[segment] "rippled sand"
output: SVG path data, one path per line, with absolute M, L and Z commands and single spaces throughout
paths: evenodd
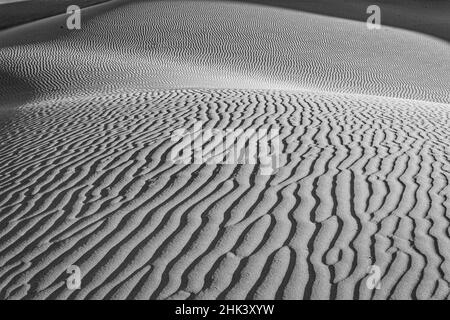
M 381 31 L 369 31 L 363 23 L 276 8 L 238 3 L 181 1 L 157 2 L 119 0 L 84 10 L 82 30 L 66 31 L 64 15 L 0 32 L 0 298 L 183 299 L 219 298 L 224 299 L 324 299 L 449 298 L 450 264 L 450 55 L 449 44 L 432 37 L 384 26 Z M 177 129 L 190 129 L 200 120 L 205 128 L 226 129 L 279 128 L 281 135 L 280 169 L 272 176 L 258 175 L 259 164 L 177 164 L 170 160 L 171 134 Z M 69 291 L 65 285 L 69 265 L 79 265 L 83 278 L 81 290 Z M 379 265 L 382 275 L 380 290 L 368 290 L 366 282 L 370 265 Z

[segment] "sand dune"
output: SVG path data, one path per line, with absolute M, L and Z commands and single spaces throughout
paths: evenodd
M 17 78 L 26 79 L 30 87 L 39 95 L 54 93 L 55 97 L 83 92 L 104 92 L 109 89 L 190 88 L 297 89 L 323 90 L 337 92 L 369 94 L 448 103 L 450 99 L 448 75 L 450 71 L 448 43 L 416 33 L 388 27 L 378 31 L 368 30 L 364 23 L 257 5 L 221 2 L 170 1 L 154 2 L 141 1 L 133 2 L 115 1 L 85 10 L 83 29 L 77 32 L 60 28 L 65 25 L 65 16 L 45 20 L 6 31 L 0 35 L 0 40 L 5 46 L 0 55 L 1 71 Z
M 450 81 L 450 51 L 447 43 L 409 31 L 386 27 L 379 32 L 368 31 L 364 23 L 263 6 L 221 2 L 136 2 L 116 1 L 85 10 L 83 30 L 70 32 L 59 27 L 65 22 L 62 15 L 0 32 L 0 68 L 0 299 L 216 299 L 448 299 L 450 295 Z M 279 128 L 281 133 L 280 167 L 273 176 L 258 175 L 259 164 L 177 164 L 170 159 L 172 133 L 177 129 L 191 129 L 196 121 L 215 129 Z M 82 289 L 71 292 L 65 285 L 67 267 L 78 264 L 83 273 Z M 382 269 L 381 289 L 372 291 L 365 285 L 371 264 Z
M 269 0 L 234 0 L 232 1 L 246 2 L 269 5 L 314 13 L 365 22 L 368 15 L 364 14 L 369 6 L 374 4 L 380 6 L 382 24 L 420 32 L 434 36 L 449 41 L 450 39 L 450 22 L 448 18 L 448 14 L 450 10 L 450 2 L 443 0 L 379 0 L 375 1 L 369 0 L 360 0 L 356 1 L 342 0 L 279 0 L 275 1 Z

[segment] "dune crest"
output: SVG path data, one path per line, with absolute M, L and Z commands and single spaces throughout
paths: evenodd
M 384 26 L 381 30 L 367 30 L 365 23 L 257 5 L 228 2 L 165 1 L 138 1 L 134 2 L 117 1 L 86 10 L 82 31 L 60 30 L 64 17 L 39 24 L 39 32 L 34 36 L 32 45 L 27 45 L 29 39 L 21 28 L 0 34 L 0 40 L 7 46 L 0 50 L 1 71 L 26 80 L 40 94 L 61 96 L 87 91 L 103 92 L 107 89 L 129 88 L 134 89 L 212 88 L 314 90 L 375 95 L 449 103 L 449 91 L 450 55 L 448 43 L 416 33 Z M 21 39 L 25 37 L 26 42 L 20 45 Z

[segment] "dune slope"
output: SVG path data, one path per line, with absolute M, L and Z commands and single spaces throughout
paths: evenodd
M 142 1 L 136 2 L 116 1 L 87 10 L 82 31 L 61 30 L 65 17 L 56 17 L 0 32 L 0 299 L 127 299 L 355 299 L 448 299 L 450 295 L 450 107 L 449 87 L 450 53 L 448 44 L 427 36 L 387 27 L 378 32 L 368 31 L 363 23 L 256 5 L 220 2 Z M 259 164 L 176 163 L 169 157 L 174 146 L 171 136 L 178 129 L 191 130 L 199 120 L 207 130 L 279 128 L 281 141 L 280 168 L 272 175 L 259 175 Z M 71 265 L 80 266 L 83 277 L 81 289 L 73 291 L 66 288 L 67 269 Z M 376 264 L 382 271 L 380 290 L 371 290 L 367 285 L 369 268 Z
M 77 31 L 65 30 L 65 16 L 27 25 L 1 33 L 0 71 L 15 77 L 25 79 L 38 94 L 67 95 L 82 92 L 105 91 L 109 89 L 188 88 L 305 89 L 377 95 L 449 103 L 450 53 L 446 42 L 416 33 L 384 26 L 381 30 L 369 30 L 364 23 L 288 10 L 256 5 L 222 2 L 184 1 L 115 1 L 84 10 L 82 30 Z

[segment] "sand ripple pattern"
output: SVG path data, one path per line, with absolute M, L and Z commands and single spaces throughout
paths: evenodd
M 199 299 L 206 298 L 243 299 L 381 299 L 392 298 L 449 299 L 450 279 L 450 105 L 366 96 L 285 91 L 192 89 L 142 91 L 47 101 L 18 108 L 14 117 L 5 119 L 0 131 L 0 298 L 113 299 Z M 282 145 L 281 168 L 272 176 L 258 176 L 258 165 L 176 164 L 170 161 L 170 133 L 179 128 L 190 129 L 196 121 L 203 121 L 205 128 L 281 128 Z M 82 268 L 82 290 L 70 291 L 65 287 L 66 269 L 74 264 Z M 367 272 L 370 265 L 378 265 L 382 269 L 381 289 L 372 291 L 366 287 Z
M 216 1 L 116 1 L 100 6 L 104 9 L 84 10 L 82 30 L 66 31 L 64 19 L 30 27 L 26 30 L 10 31 L 0 34 L 0 74 L 6 74 L 13 78 L 25 80 L 37 95 L 56 97 L 81 92 L 100 92 L 122 88 L 137 89 L 215 88 L 264 89 L 307 89 L 347 93 L 355 93 L 450 103 L 450 51 L 448 43 L 425 35 L 385 26 L 380 30 L 368 30 L 365 23 L 258 5 Z M 12 88 L 0 76 L 0 96 Z

